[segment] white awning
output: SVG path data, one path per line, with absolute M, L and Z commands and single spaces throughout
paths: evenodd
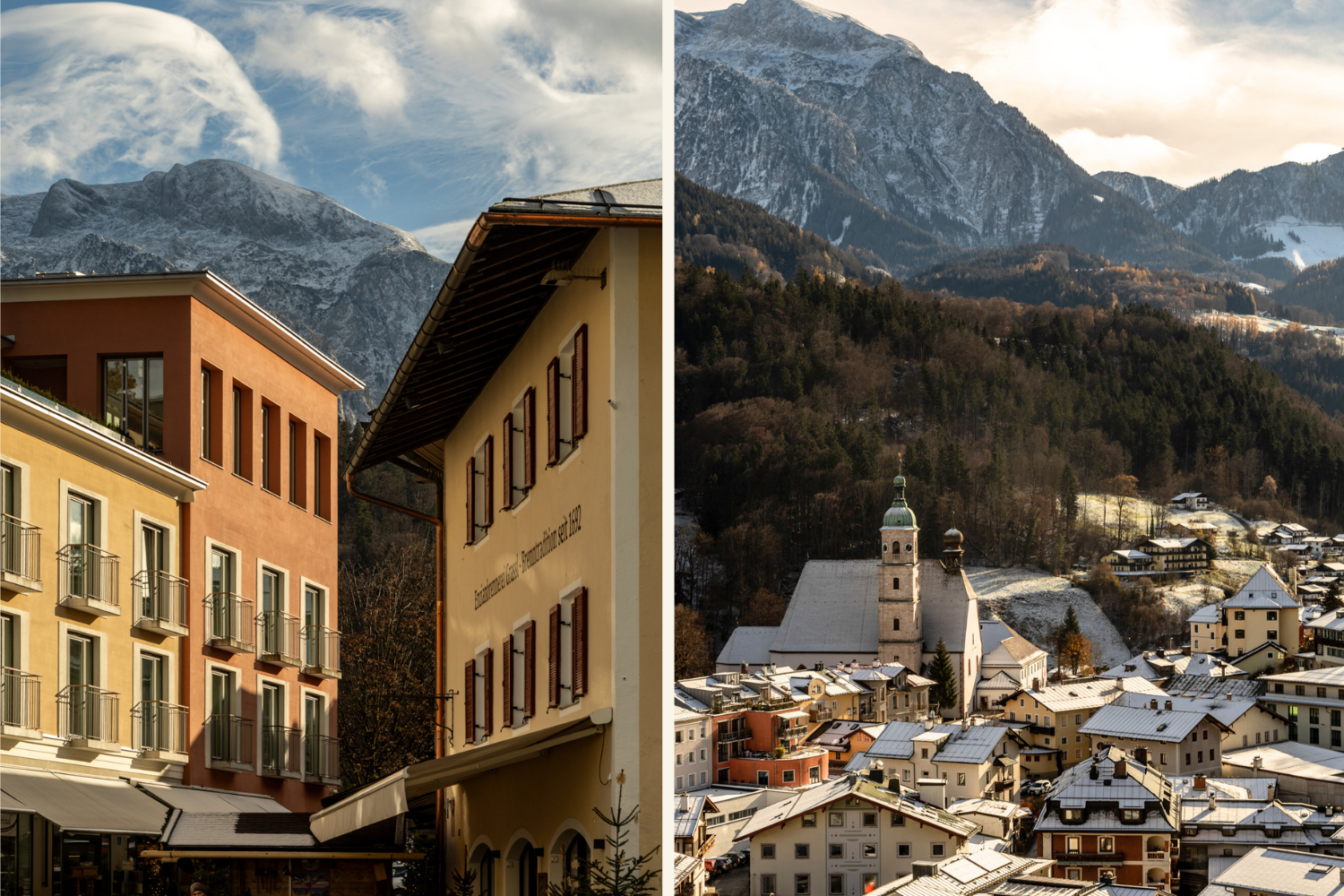
M 798 710 L 794 711 L 790 711 L 777 714 L 779 718 L 788 719 L 806 719 L 810 718 L 810 714 L 807 711 Z
M 612 709 L 604 708 L 573 723 L 513 737 L 444 757 L 415 764 L 390 775 L 313 814 L 310 818 L 311 833 L 320 841 L 324 842 L 406 812 L 411 800 L 461 782 L 488 771 L 531 759 L 552 748 L 565 743 L 601 733 L 612 720 Z
M 10 797 L 65 830 L 96 833 L 147 835 L 160 835 L 168 813 L 167 807 L 141 792 L 126 780 L 8 767 L 4 771 L 0 787 L 6 795 L 5 806 L 9 809 Z
M 149 782 L 137 782 L 138 788 L 171 807 L 194 813 L 289 813 L 286 808 L 267 795 L 229 792 L 200 787 Z

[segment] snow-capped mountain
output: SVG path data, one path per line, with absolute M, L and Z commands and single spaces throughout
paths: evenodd
M 940 241 L 963 248 L 997 248 L 1038 241 L 1063 242 L 1116 259 L 1208 271 L 1227 267 L 1208 250 L 1162 226 L 1132 200 L 1093 179 L 1013 106 L 995 102 L 973 78 L 934 66 L 907 40 L 873 32 L 855 20 L 796 0 L 748 0 L 721 11 L 693 15 L 677 12 L 676 123 L 677 170 L 708 188 L 756 203 L 772 213 L 842 244 L 868 247 L 897 265 Z
M 1152 211 L 1164 204 L 1181 192 L 1181 188 L 1156 178 L 1137 175 L 1125 172 L 1106 171 L 1093 175 L 1097 180 L 1132 199 L 1145 209 Z
M 232 283 L 364 380 L 368 389 L 361 395 L 346 395 L 344 410 L 359 414 L 378 403 L 447 271 L 446 263 L 428 254 L 413 236 L 396 228 L 367 220 L 325 196 L 227 160 L 204 160 L 149 174 L 137 183 L 94 185 L 61 179 L 45 193 L 0 197 L 0 255 L 3 277 L 31 276 L 40 271 L 131 273 L 209 268 Z

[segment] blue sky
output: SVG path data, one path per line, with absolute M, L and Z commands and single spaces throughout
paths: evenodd
M 1088 172 L 1117 169 L 1162 178 L 1183 187 L 1242 168 L 1256 170 L 1286 161 L 1311 162 L 1340 149 L 1344 134 L 1344 0 L 879 0 L 810 0 L 817 5 L 852 16 L 880 34 L 895 34 L 914 42 L 935 65 L 972 75 L 995 100 L 1015 105 Z M 674 0 L 677 9 L 693 12 L 725 7 L 725 0 Z
M 138 180 L 148 172 L 203 158 L 227 157 L 328 195 L 364 216 L 410 230 L 437 255 L 453 257 L 471 219 L 498 198 L 659 176 L 661 165 L 661 4 L 655 0 L 494 0 L 488 3 L 427 0 L 324 2 L 183 0 L 153 3 L 0 3 L 0 187 L 6 194 L 39 192 L 63 176 L 90 183 Z

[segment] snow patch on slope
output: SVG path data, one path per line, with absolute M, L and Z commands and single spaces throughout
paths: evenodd
M 1068 607 L 1073 607 L 1083 634 L 1092 642 L 1094 663 L 1114 666 L 1134 654 L 1125 644 L 1115 627 L 1086 592 L 1074 586 L 1068 579 L 1023 568 L 985 568 L 967 567 L 966 574 L 979 599 L 981 620 L 998 617 L 1036 646 L 1051 652 L 1050 635 L 1065 617 Z
M 1290 217 L 1281 217 L 1273 221 L 1261 223 L 1260 228 L 1269 239 L 1281 241 L 1286 247 L 1282 250 L 1265 253 L 1264 257 L 1284 257 L 1290 259 L 1299 270 L 1321 262 L 1344 256 L 1344 225 L 1313 223 Z M 1297 240 L 1289 233 L 1296 234 Z

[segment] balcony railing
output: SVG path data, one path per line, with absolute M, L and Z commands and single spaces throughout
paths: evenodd
M 719 743 L 729 743 L 748 740 L 752 737 L 750 729 L 730 729 L 726 731 L 719 731 L 717 738 Z
M 40 582 L 40 528 L 8 514 L 2 514 L 0 518 L 0 561 L 5 575 L 22 579 L 32 582 Z
M 136 618 L 134 625 L 139 628 L 174 636 L 182 636 L 188 633 L 187 601 L 189 584 L 186 580 L 163 571 L 144 570 L 131 579 Z
M 336 679 L 341 677 L 340 664 L 340 632 L 323 626 L 309 625 L 302 628 L 301 635 L 303 654 L 303 671 L 308 674 Z
M 72 746 L 96 747 L 106 745 L 114 745 L 119 742 L 119 694 L 90 685 L 70 685 L 58 692 L 58 735 Z
M 253 759 L 253 721 L 229 714 L 215 714 L 208 717 L 206 724 L 206 734 L 209 768 L 229 771 L 251 771 Z
M 322 735 L 309 734 L 303 736 L 303 777 L 306 782 L 318 782 L 331 784 L 339 781 L 339 739 Z
M 143 701 L 132 707 L 133 737 L 133 749 L 148 757 L 157 754 L 168 754 L 185 757 L 187 750 L 187 707 L 163 701 Z
M 301 770 L 302 748 L 301 733 L 299 729 L 283 726 L 264 726 L 261 731 L 261 752 L 258 774 L 263 776 L 278 777 L 299 777 Z
M 119 615 L 119 557 L 92 544 L 68 544 L 58 551 L 61 603 L 92 613 L 102 615 Z
M 859 720 L 862 722 L 878 722 L 878 713 L 874 710 L 861 710 L 859 713 Z
M 40 732 L 40 684 L 40 675 L 5 667 L 0 682 L 0 712 L 5 730 L 18 729 L 12 733 L 28 732 Z
M 822 722 L 829 721 L 834 717 L 831 708 L 821 709 L 814 708 L 809 711 L 811 721 L 816 722 Z
M 1083 861 L 1094 862 L 1098 861 L 1122 863 L 1124 859 L 1123 854 L 1118 852 L 1085 852 L 1055 851 L 1053 857 L 1056 862 L 1074 862 Z
M 206 632 L 204 641 L 208 646 L 236 653 L 250 653 L 254 651 L 254 625 L 253 602 L 231 592 L 216 591 L 204 599 Z
M 778 731 L 778 735 L 781 740 L 786 740 L 805 737 L 807 730 L 805 725 L 781 725 Z
M 286 666 L 297 666 L 301 665 L 300 654 L 300 630 L 298 618 L 279 611 L 264 611 L 257 616 L 259 635 L 258 654 L 260 660 Z

